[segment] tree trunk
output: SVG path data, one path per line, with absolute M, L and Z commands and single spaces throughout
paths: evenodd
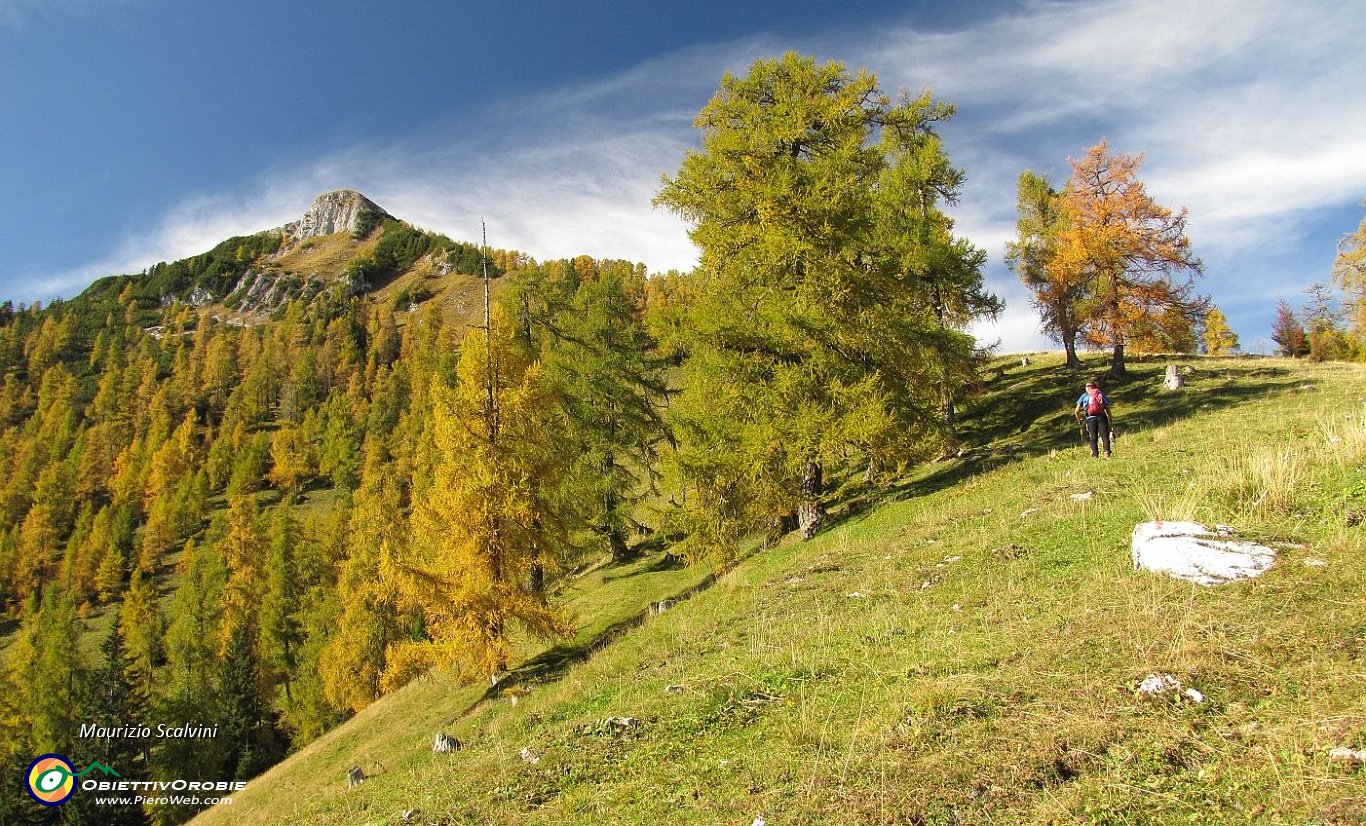
M 821 466 L 813 461 L 808 461 L 804 467 L 801 482 L 801 499 L 798 511 L 798 520 L 802 537 L 805 541 L 815 536 L 823 525 L 825 514 L 820 498 L 823 491 L 823 474 Z
M 1064 335 L 1063 340 L 1066 356 L 1065 367 L 1070 369 L 1083 367 L 1082 363 L 1077 354 L 1074 334 L 1071 336 Z
M 1112 363 L 1109 373 L 1112 379 L 1119 379 L 1124 377 L 1127 373 L 1125 364 L 1124 351 L 1126 346 L 1122 343 L 1116 343 L 1113 350 Z
M 600 530 L 608 541 L 612 562 L 617 563 L 628 561 L 629 551 L 617 511 L 620 505 L 620 501 L 610 481 L 614 476 L 616 468 L 614 454 L 609 453 L 602 461 L 600 468 L 603 477 L 609 480 L 609 484 L 603 495 L 603 520 Z M 614 426 L 611 431 L 615 434 Z

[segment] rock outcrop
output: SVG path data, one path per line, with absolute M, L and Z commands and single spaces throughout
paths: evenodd
M 1160 572 L 1206 586 L 1255 577 L 1269 569 L 1276 559 L 1276 550 L 1254 543 L 1230 538 L 1232 530 L 1221 526 L 1212 531 L 1199 523 L 1175 521 L 1139 523 L 1132 535 L 1132 559 L 1136 569 Z
M 300 220 L 285 225 L 280 229 L 297 240 L 301 240 L 344 232 L 352 233 L 366 221 L 376 221 L 393 217 L 357 191 L 342 189 L 319 195 Z

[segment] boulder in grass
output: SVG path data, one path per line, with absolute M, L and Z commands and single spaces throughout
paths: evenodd
M 442 732 L 437 732 L 434 737 L 432 749 L 433 753 L 452 753 L 461 750 L 463 744 L 455 736 Z
M 1138 524 L 1132 535 L 1132 557 L 1135 568 L 1165 573 L 1184 580 L 1207 586 L 1256 577 L 1271 567 L 1276 557 L 1276 550 L 1255 543 L 1233 539 L 1231 529 L 1220 527 L 1213 531 L 1198 522 L 1157 521 Z

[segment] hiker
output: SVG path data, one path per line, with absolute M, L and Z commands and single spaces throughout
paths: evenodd
M 1103 440 L 1105 458 L 1110 458 L 1111 451 L 1110 401 L 1095 381 L 1090 381 L 1086 384 L 1085 391 L 1078 400 L 1075 410 L 1078 420 L 1084 422 L 1085 436 L 1089 441 L 1092 458 L 1099 457 L 1098 440 Z

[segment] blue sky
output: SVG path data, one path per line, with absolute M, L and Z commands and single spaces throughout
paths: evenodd
M 28 301 L 78 293 L 92 279 L 202 252 L 224 237 L 270 228 L 294 219 L 322 191 L 346 187 L 362 191 L 395 215 L 459 239 L 473 239 L 485 217 L 493 244 L 548 258 L 582 253 L 643 261 L 656 271 L 690 268 L 697 257 L 676 217 L 649 206 L 660 180 L 699 139 L 690 122 L 727 70 L 742 74 L 755 59 L 794 50 L 876 72 L 887 91 L 929 89 L 959 109 L 944 131 L 950 157 L 969 177 L 954 214 L 959 231 L 989 253 L 988 282 L 1008 302 L 1006 316 L 978 333 L 1009 350 L 1045 346 L 1026 296 L 1001 261 L 1015 225 L 1015 178 L 1026 167 L 1064 181 L 1068 159 L 1105 136 L 1116 151 L 1147 153 L 1142 177 L 1161 204 L 1190 208 L 1190 236 L 1207 269 L 1200 288 L 1225 310 L 1248 350 L 1265 349 L 1277 297 L 1299 306 L 1308 283 L 1329 280 L 1337 241 L 1361 222 L 1366 194 L 1365 6 L 1331 0 L 1098 0 L 1094 2 L 809 2 L 805 0 L 671 3 L 422 2 L 153 0 L 0 0 L 0 297 Z

